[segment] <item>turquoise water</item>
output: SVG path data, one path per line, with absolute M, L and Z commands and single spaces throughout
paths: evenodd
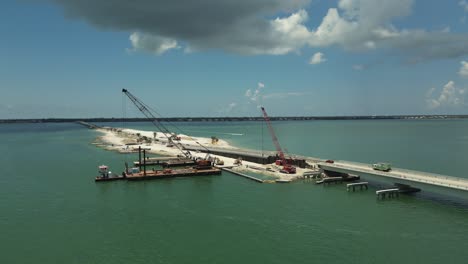
M 376 200 L 374 191 L 348 193 L 342 185 L 325 187 L 302 181 L 291 184 L 260 184 L 226 173 L 219 176 L 173 179 L 143 182 L 117 182 L 97 184 L 93 181 L 97 164 L 106 163 L 117 172 L 121 170 L 123 162 L 135 157 L 101 150 L 90 144 L 98 134 L 74 124 L 13 124 L 0 126 L 0 162 L 3 172 L 0 178 L 0 263 L 377 263 L 466 263 L 468 240 L 468 203 L 429 199 L 419 196 L 402 196 L 398 199 L 382 201 Z M 464 168 L 468 158 L 468 122 L 464 120 L 397 121 L 343 121 L 275 122 L 274 125 L 281 142 L 290 152 L 304 155 L 366 162 L 389 161 L 400 167 L 465 177 Z M 194 123 L 176 124 L 188 133 L 198 136 L 217 136 L 239 146 L 262 149 L 261 123 L 240 122 L 236 123 Z M 263 140 L 265 149 L 273 149 L 265 126 Z M 147 124 L 127 124 L 128 127 L 153 129 Z M 244 136 L 225 135 L 221 133 L 238 133 Z
M 284 121 L 272 122 L 282 147 L 291 153 L 314 157 L 336 159 L 369 163 L 385 161 L 399 167 L 462 177 L 468 177 L 466 167 L 468 163 L 468 120 L 355 120 L 351 121 Z M 275 150 L 274 146 L 267 128 L 262 122 L 215 122 L 211 123 L 174 123 L 175 127 L 168 127 L 176 132 L 178 127 L 188 134 L 195 136 L 215 136 L 228 141 L 236 146 L 255 149 Z M 151 123 L 125 123 L 125 127 L 149 130 L 155 129 Z M 103 123 L 100 125 L 121 127 L 123 123 Z

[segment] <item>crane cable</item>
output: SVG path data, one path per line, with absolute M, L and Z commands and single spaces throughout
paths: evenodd
M 189 139 L 193 141 L 204 149 L 209 153 L 210 151 L 209 149 L 197 141 L 196 140 L 196 139 L 188 135 L 179 127 L 172 122 L 170 121 L 164 121 L 166 122 L 180 132 L 180 134 L 182 134 L 186 135 Z M 149 106 L 145 104 L 145 105 L 148 109 L 152 111 L 156 114 L 161 118 L 165 118 L 160 114 L 156 111 L 156 110 Z
M 123 88 L 123 93 L 125 93 L 129 98 L 137 107 L 147 118 L 152 119 L 151 121 L 165 136 L 171 143 L 172 141 L 170 138 L 167 134 L 173 135 L 172 134 L 167 127 L 160 122 L 153 114 L 153 113 L 157 115 L 162 118 L 162 115 L 160 114 L 154 109 L 142 101 L 127 90 Z M 206 151 L 209 155 L 210 151 L 210 150 L 197 141 L 192 137 L 188 136 L 188 137 L 201 147 L 206 150 Z M 183 147 L 182 145 L 182 150 L 178 144 L 174 144 L 183 154 L 187 156 L 187 155 L 188 154 L 183 151 Z M 183 132 L 182 130 L 173 124 L 171 125 L 175 127 L 180 131 Z M 141 104 L 141 107 L 138 107 L 138 104 Z M 147 115 L 144 110 L 148 111 Z M 191 156 L 190 151 L 188 151 L 189 155 Z

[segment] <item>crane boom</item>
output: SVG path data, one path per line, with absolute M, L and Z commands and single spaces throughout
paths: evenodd
M 264 118 L 266 122 L 270 133 L 274 144 L 280 158 L 283 163 L 285 160 L 284 152 L 283 152 L 278 139 L 275 133 L 270 120 L 268 116 L 264 107 L 261 107 L 261 108 L 263 115 Z
M 126 89 L 122 89 L 122 91 L 133 103 L 138 109 L 141 112 L 161 131 L 168 140 L 168 142 L 172 142 L 172 133 L 161 123 L 157 119 L 143 102 L 132 94 L 127 90 Z M 191 158 L 191 156 L 190 152 L 186 151 L 185 152 L 179 144 L 174 144 L 185 157 L 190 158 Z
M 262 112 L 265 120 L 268 126 L 269 131 L 271 135 L 273 142 L 275 146 L 280 159 L 276 161 L 277 166 L 278 165 L 283 165 L 283 170 L 282 168 L 281 172 L 291 174 L 295 174 L 296 172 L 296 168 L 288 163 L 286 160 L 278 139 L 275 133 L 269 117 L 266 112 L 265 108 L 261 107 Z

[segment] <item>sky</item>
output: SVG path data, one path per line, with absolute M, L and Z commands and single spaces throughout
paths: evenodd
M 270 116 L 398 115 L 439 114 L 468 114 L 468 0 L 288 0 L 205 0 L 201 1 L 181 0 L 5 0 L 0 8 L 0 119 L 33 118 L 126 117 L 143 117 L 121 92 L 124 87 L 164 117 L 184 117 L 261 116 L 259 106 L 264 105 Z

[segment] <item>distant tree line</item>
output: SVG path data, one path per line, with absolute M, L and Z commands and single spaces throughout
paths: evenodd
M 390 115 L 386 116 L 300 116 L 278 117 L 269 117 L 273 121 L 288 121 L 311 120 L 377 120 L 400 119 L 449 119 L 468 118 L 468 115 Z M 81 121 L 90 122 L 147 122 L 151 119 L 143 118 L 45 118 L 43 119 L 0 119 L 0 123 L 65 123 Z M 168 118 L 158 118 L 159 121 L 180 122 L 224 122 L 247 121 L 263 121 L 263 117 L 172 117 Z

